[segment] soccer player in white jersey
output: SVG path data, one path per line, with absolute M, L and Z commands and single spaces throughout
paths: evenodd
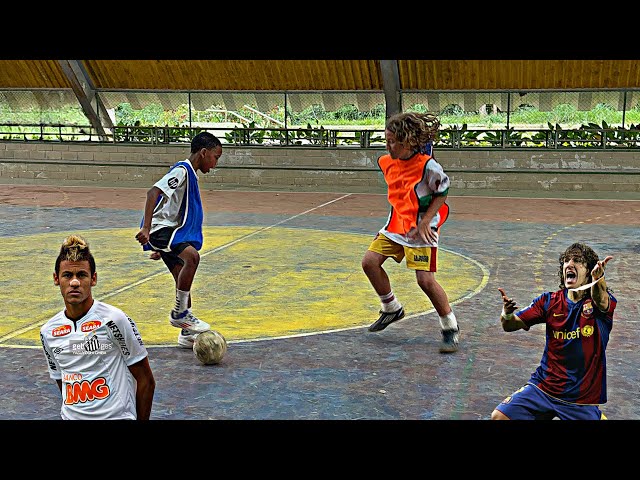
M 62 396 L 61 418 L 67 420 L 97 420 L 116 419 L 149 420 L 155 388 L 155 381 L 148 359 L 147 351 L 134 321 L 118 308 L 94 299 L 91 288 L 97 284 L 97 276 L 95 260 L 86 241 L 80 235 L 70 235 L 64 240 L 56 261 L 53 276 L 54 284 L 59 286 L 66 307 L 41 327 L 40 336 L 50 377 L 58 383 Z
M 209 324 L 196 317 L 191 310 L 191 288 L 200 260 L 199 252 L 203 243 L 202 223 L 204 215 L 198 183 L 197 170 L 205 174 L 215 168 L 222 153 L 221 141 L 211 133 L 205 131 L 196 135 L 191 142 L 191 153 L 188 158 L 173 165 L 165 176 L 159 180 L 148 190 L 140 229 L 135 238 L 143 246 L 143 250 L 152 250 L 151 258 L 156 260 L 162 258 L 175 280 L 175 304 L 169 315 L 169 322 L 173 326 L 181 329 L 178 338 L 178 344 L 183 347 L 192 348 L 194 339 L 197 334 L 210 329 Z

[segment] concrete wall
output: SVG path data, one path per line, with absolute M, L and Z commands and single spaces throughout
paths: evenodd
M 456 195 L 524 191 L 534 192 L 580 193 L 586 196 L 616 193 L 640 197 L 640 151 L 594 150 L 447 150 L 435 150 L 437 158 L 451 178 L 451 193 Z M 0 184 L 20 183 L 24 184 L 141 187 L 149 187 L 166 172 L 170 165 L 189 156 L 189 145 L 137 145 L 31 142 L 0 142 Z M 382 193 L 386 191 L 376 161 L 385 149 L 234 147 L 225 145 L 218 168 L 206 175 L 200 174 L 201 188 L 256 188 L 264 190 L 295 190 L 361 192 Z

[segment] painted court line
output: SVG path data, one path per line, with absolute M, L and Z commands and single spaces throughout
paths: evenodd
M 352 194 L 346 194 L 339 197 L 289 217 L 274 224 L 259 229 L 251 233 L 245 235 L 233 241 L 215 248 L 202 254 L 201 257 L 204 257 L 210 254 L 215 253 L 234 245 L 242 241 L 285 223 L 331 204 L 350 196 Z M 99 297 L 101 301 L 140 285 L 149 281 L 161 275 L 164 275 L 169 272 L 163 271 L 150 275 L 122 288 L 107 293 Z M 46 321 L 41 320 L 26 326 L 0 337 L 0 344 L 13 338 L 43 325 Z
M 365 328 L 366 324 L 362 326 L 355 326 L 336 329 L 309 332 L 305 333 L 286 335 L 274 337 L 264 337 L 252 339 L 227 341 L 230 344 L 249 343 L 283 339 L 301 337 L 346 331 Z M 481 283 L 471 292 L 450 303 L 452 307 L 477 295 L 485 288 L 488 283 L 490 273 L 486 266 L 474 259 L 465 255 L 442 248 L 442 250 L 452 254 L 457 255 L 475 264 L 483 271 Z M 411 319 L 436 311 L 433 308 L 428 310 L 405 316 L 403 321 Z M 170 345 L 150 345 L 147 347 L 165 347 Z

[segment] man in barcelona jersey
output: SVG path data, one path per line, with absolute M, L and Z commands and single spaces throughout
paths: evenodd
M 607 402 L 606 369 L 606 349 L 613 323 L 613 316 L 617 302 L 605 281 L 605 266 L 614 257 L 608 256 L 601 261 L 593 249 L 583 243 L 573 243 L 559 258 L 560 290 L 543 293 L 533 300 L 527 307 L 517 310 L 516 303 L 502 288 L 498 289 L 502 295 L 503 305 L 501 324 L 505 331 L 529 330 L 534 324 L 546 324 L 546 341 L 540 364 L 526 384 L 504 399 L 491 414 L 491 420 L 549 420 L 556 418 L 563 420 L 599 420 L 606 419 L 599 406 Z

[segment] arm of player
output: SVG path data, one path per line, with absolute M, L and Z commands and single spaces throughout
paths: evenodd
M 609 297 L 607 290 L 606 279 L 603 278 L 591 287 L 591 297 L 596 306 L 599 310 L 604 312 L 608 310 L 609 306 Z M 591 272 L 591 276 L 594 281 L 599 279 L 604 276 L 606 263 L 612 259 L 613 259 L 613 256 L 608 256 L 603 260 L 597 262 Z
M 425 244 L 426 243 L 436 242 L 439 234 L 431 229 L 430 224 L 433 218 L 439 210 L 441 206 L 446 202 L 447 195 L 434 195 L 427 209 L 423 215 L 417 228 L 412 228 L 408 235 L 409 238 L 415 238 L 419 236 Z
M 129 367 L 129 369 L 136 380 L 136 408 L 138 420 L 149 420 L 151 412 L 154 393 L 155 391 L 155 381 L 147 356 L 145 358 Z
M 135 237 L 142 246 L 149 242 L 149 236 L 152 220 L 153 212 L 157 203 L 158 197 L 163 192 L 160 188 L 153 186 L 148 190 L 144 210 L 144 220 L 141 228 Z
M 518 316 L 513 313 L 517 308 L 516 303 L 512 298 L 508 298 L 503 288 L 498 288 L 498 289 L 502 296 L 503 304 L 503 309 L 500 316 L 500 320 L 504 331 L 508 332 L 523 329 L 528 330 L 526 325 Z

